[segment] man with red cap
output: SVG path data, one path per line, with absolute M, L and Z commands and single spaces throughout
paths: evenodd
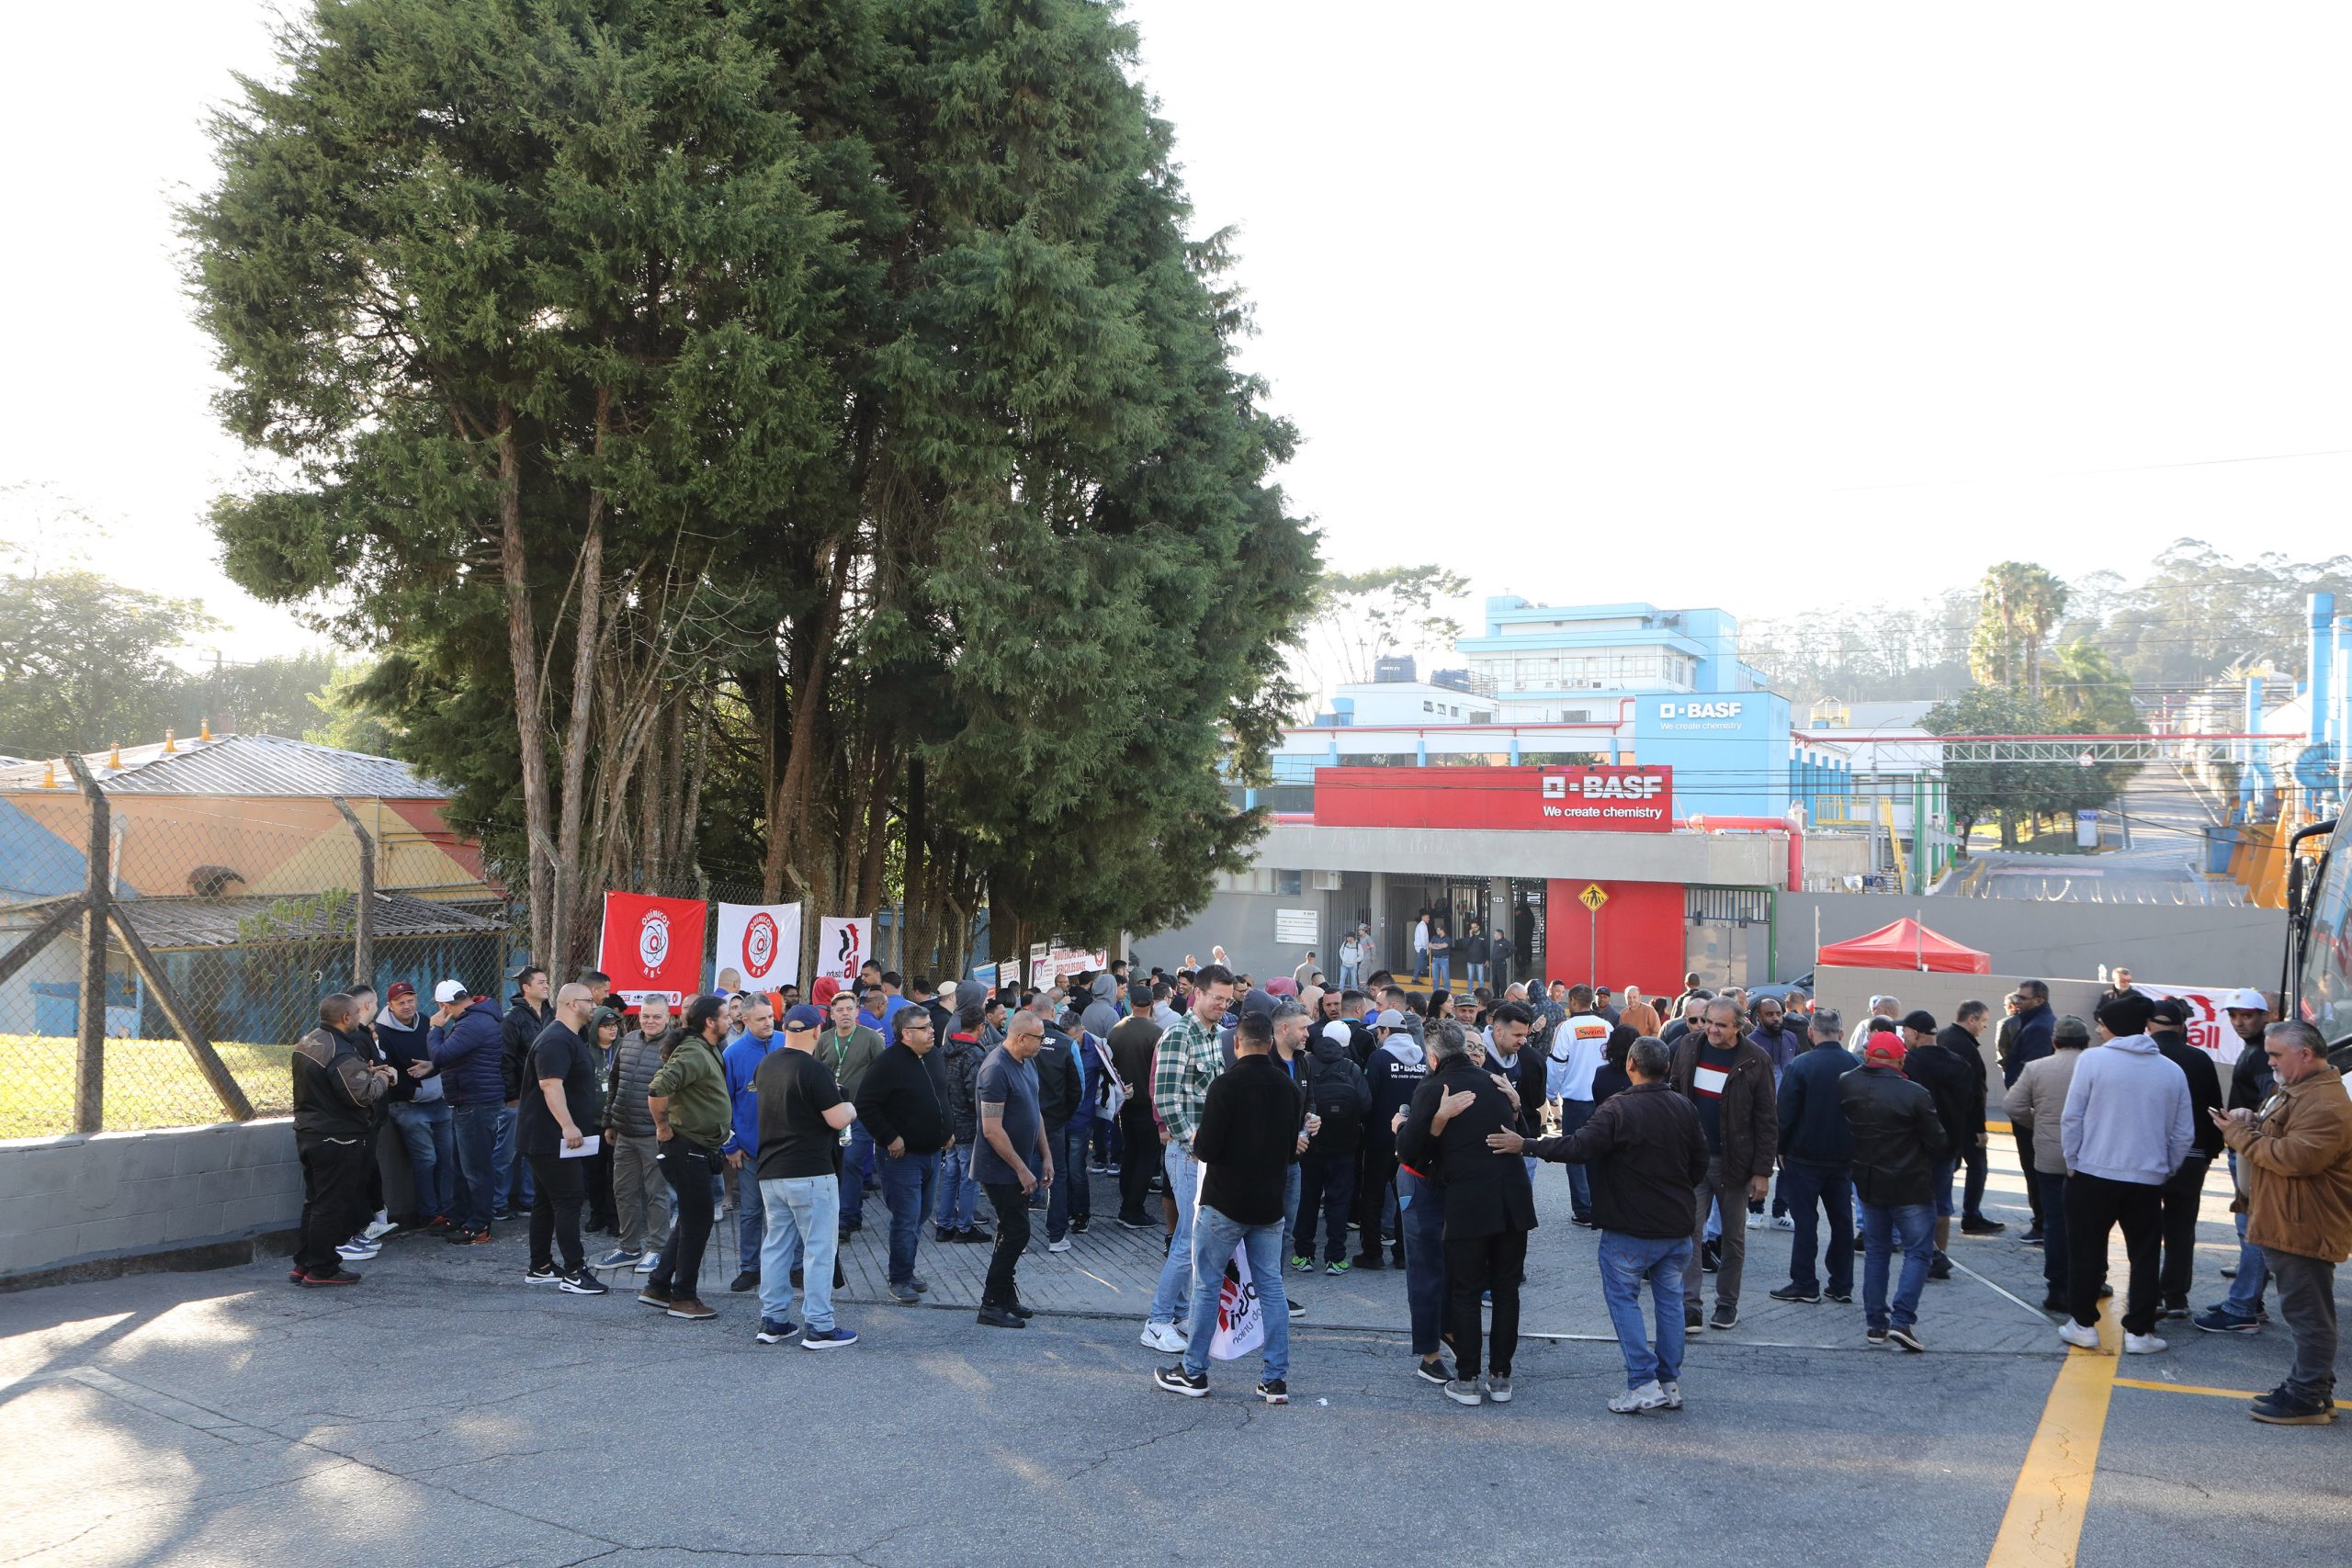
M 1872 1345 L 1894 1344 L 1914 1352 L 1926 1348 L 1915 1327 L 1919 1301 L 1934 1254 L 1935 1184 L 1951 1143 L 1929 1092 L 1902 1075 L 1905 1046 L 1895 1033 L 1880 1030 L 1866 1036 L 1862 1066 L 1839 1079 L 1838 1100 L 1853 1131 L 1852 1179 L 1860 1208 L 1865 1254 L 1862 1291 L 1866 1314 L 1866 1337 Z M 1900 1236 L 1904 1268 L 1890 1308 L 1888 1291 L 1892 1242 Z

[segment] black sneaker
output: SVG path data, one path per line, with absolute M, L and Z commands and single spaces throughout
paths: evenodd
M 1180 1364 L 1175 1366 L 1157 1368 L 1153 1375 L 1155 1385 L 1163 1390 L 1190 1397 L 1204 1397 L 1210 1393 L 1208 1378 L 1205 1373 L 1193 1375 Z
M 1453 1366 L 1442 1358 L 1434 1361 L 1416 1359 L 1415 1374 L 1427 1382 L 1442 1386 L 1455 1380 L 1455 1373 Z
M 1702 1271 L 1708 1273 L 1719 1272 L 1722 1256 L 1720 1242 L 1709 1241 L 1702 1244 Z
M 1287 1315 L 1294 1321 L 1301 1318 L 1306 1314 L 1306 1308 L 1304 1303 L 1293 1297 L 1288 1297 L 1286 1292 Z
M 1686 1303 L 1685 1313 L 1685 1325 L 1686 1333 L 1701 1333 L 1704 1331 L 1705 1324 L 1702 1308 L 1694 1303 Z
M 1923 1352 L 1925 1348 L 1923 1342 L 1917 1337 L 1914 1326 L 1891 1326 L 1886 1332 L 1886 1337 L 1891 1342 L 1908 1352 Z
M 2282 1389 L 2259 1397 L 2253 1403 L 2249 1413 L 2256 1422 L 2275 1425 L 2329 1425 L 2335 1419 L 2332 1402 L 2312 1401 Z
M 992 1244 L 994 1240 L 993 1233 L 983 1227 L 977 1224 L 966 1226 L 958 1238 L 966 1243 L 981 1244 Z
M 1071 1218 L 1069 1228 L 1071 1235 L 1083 1235 L 1087 1233 L 1091 1221 L 1091 1215 L 1079 1215 Z
M 2026 1246 L 2040 1247 L 2044 1244 L 2045 1236 L 2042 1226 L 2037 1222 L 2028 1229 L 2020 1239 Z
M 587 1268 L 583 1267 L 570 1273 L 560 1276 L 558 1282 L 561 1292 L 594 1296 L 608 1293 L 608 1288 Z
M 729 1285 L 729 1292 L 736 1293 L 743 1293 L 758 1288 L 761 1277 L 758 1270 L 746 1269 L 740 1272 Z
M 1719 1303 L 1709 1323 L 1709 1328 L 1717 1331 L 1728 1331 L 1736 1327 L 1739 1320 L 1736 1308 L 1724 1306 Z
M 1952 1267 L 1949 1259 L 1939 1253 L 1931 1264 L 1927 1275 L 1928 1280 L 1934 1281 L 1950 1280 L 1952 1277 Z
M 1027 1327 L 1026 1321 L 1010 1310 L 992 1306 L 982 1306 L 978 1310 L 977 1320 L 980 1325 L 1001 1328 L 1021 1329 Z
M 528 1267 L 524 1277 L 527 1283 L 556 1283 L 562 1276 L 551 1263 Z
M 1840 1305 L 1852 1305 L 1854 1298 L 1850 1291 L 1843 1292 L 1829 1290 L 1824 1292 L 1825 1299 Z
M 2159 1319 L 2188 1319 L 2190 1315 L 2190 1310 L 2186 1301 L 2178 1303 L 2165 1304 L 2158 1313 Z
M 1131 1217 L 1125 1214 L 1116 1216 L 1116 1223 L 1124 1228 L 1139 1231 L 1157 1228 L 1157 1223 L 1146 1217 Z
M 1963 1218 L 1960 1229 L 1964 1235 L 1992 1235 L 2005 1233 L 2007 1228 L 2006 1223 L 1990 1221 L 1980 1216 L 1973 1218 Z
M 1811 1304 L 1818 1304 L 1824 1298 L 1818 1288 L 1804 1288 L 1791 1284 L 1768 1292 L 1770 1299 L 1786 1303 Z
M 1361 1252 L 1352 1257 L 1352 1266 L 1358 1269 L 1371 1270 L 1379 1270 L 1385 1267 L 1385 1259 L 1381 1254 L 1375 1251 L 1367 1253 Z
M 1883 1347 L 1889 1342 L 1890 1333 L 1888 1329 L 1872 1327 L 1866 1330 L 1866 1341 L 1871 1345 Z
M 1270 1404 L 1286 1404 L 1289 1401 L 1286 1380 L 1281 1379 L 1261 1380 L 1254 1389 L 1256 1396 Z

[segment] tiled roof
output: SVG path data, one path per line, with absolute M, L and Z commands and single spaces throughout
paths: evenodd
M 120 749 L 120 768 L 112 767 L 107 750 L 85 754 L 106 793 L 199 796 L 362 797 L 441 800 L 450 794 L 403 761 L 266 735 L 243 735 L 177 742 L 168 753 L 163 742 Z M 61 760 L 0 763 L 0 793 L 40 790 L 52 770 L 57 788 L 72 790 L 72 777 Z
M 283 906 L 301 906 L 305 901 L 251 896 L 213 898 L 124 898 L 115 904 L 150 947 L 158 950 L 231 946 L 248 942 L 290 942 L 350 933 L 349 893 L 332 901 L 293 919 Z M 379 893 L 376 896 L 374 934 L 377 939 L 493 933 L 503 929 L 503 922 L 458 905 L 430 901 L 405 895 Z M 282 906 L 276 918 L 270 918 L 273 906 Z

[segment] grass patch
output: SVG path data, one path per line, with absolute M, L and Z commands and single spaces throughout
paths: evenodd
M 185 1044 L 176 1039 L 107 1039 L 104 1079 L 104 1126 L 107 1131 L 201 1125 L 230 1119 Z M 73 1131 L 77 1045 L 74 1038 L 0 1033 L 0 1139 L 53 1135 Z M 290 1044 L 265 1044 L 217 1042 L 214 1048 L 261 1116 L 288 1114 L 291 1109 Z

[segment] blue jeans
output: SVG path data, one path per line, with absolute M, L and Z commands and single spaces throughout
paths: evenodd
M 1826 1212 L 1828 1220 L 1827 1289 L 1833 1294 L 1849 1296 L 1852 1293 L 1853 1220 L 1850 1167 L 1817 1166 L 1792 1160 L 1784 1163 L 1779 1177 L 1779 1191 L 1785 1197 L 1794 1227 L 1790 1284 L 1810 1292 L 1821 1284 L 1817 1272 L 1819 1214 Z
M 1936 1218 L 1950 1219 L 1959 1211 L 1953 1196 L 1953 1184 L 1961 1164 L 1959 1157 L 1937 1162 L 1933 1207 Z
M 453 1107 L 451 1121 L 452 1147 L 461 1189 L 453 1220 L 467 1229 L 477 1230 L 489 1226 L 503 1167 L 497 1161 L 499 1129 L 506 1111 L 502 1105 L 492 1102 Z
M 2064 1301 L 2070 1291 L 2070 1249 L 2065 1208 L 2066 1172 L 2034 1172 L 2030 1176 L 2041 1205 L 2041 1223 L 2043 1233 L 2044 1272 L 2048 1297 Z
M 1169 1191 L 1176 1205 L 1176 1230 L 1148 1313 L 1148 1324 L 1171 1324 L 1191 1315 L 1193 1267 L 1192 1250 L 1195 1190 L 1201 1167 L 1185 1146 L 1172 1140 L 1163 1147 L 1163 1168 Z
M 787 1322 L 795 1293 L 790 1273 L 796 1266 L 802 1269 L 808 1328 L 813 1332 L 830 1331 L 834 1325 L 831 1297 L 838 1234 L 840 1182 L 831 1176 L 765 1180 L 756 1183 L 764 1214 L 764 1237 L 760 1255 L 762 1316 Z
M 1442 1246 L 1443 1213 L 1442 1190 L 1400 1165 L 1395 1181 L 1398 1209 L 1398 1235 L 1405 1251 L 1409 1315 L 1413 1351 L 1425 1358 L 1442 1349 L 1444 1314 L 1449 1284 Z
M 449 1214 L 454 1203 L 453 1188 L 457 1175 L 453 1152 L 452 1109 L 445 1100 L 426 1103 L 393 1102 L 387 1109 L 408 1155 L 412 1172 L 416 1216 L 423 1221 Z
M 880 1157 L 877 1176 L 890 1216 L 888 1283 L 902 1286 L 913 1279 L 921 1224 L 933 1208 L 940 1184 L 941 1155 L 935 1151 L 893 1157 L 885 1153 Z
M 514 1133 L 519 1108 L 503 1105 L 499 1106 L 494 1158 L 498 1179 L 492 1184 L 492 1212 L 526 1213 L 534 1204 L 536 1186 L 527 1164 L 516 1150 Z
M 1340 983 L 1341 990 L 1359 988 L 1361 982 L 1361 965 L 1342 963 L 1340 966 Z
M 1908 1327 L 1917 1322 L 1917 1306 L 1934 1253 L 1932 1235 L 1936 1205 L 1929 1203 L 1887 1207 L 1864 1202 L 1860 1206 L 1866 1249 L 1862 1291 L 1867 1325 L 1871 1328 Z M 1887 1293 L 1893 1240 L 1899 1235 L 1904 1249 L 1903 1268 L 1890 1313 Z
M 969 1228 L 976 1221 L 980 1185 L 971 1177 L 972 1145 L 966 1144 L 945 1151 L 942 1157 L 943 1172 L 938 1190 L 936 1223 L 942 1231 L 952 1232 Z
M 1295 1160 L 1286 1168 L 1285 1183 L 1283 1235 L 1289 1235 L 1295 1232 L 1301 1203 L 1303 1189 L 1303 1176 L 1299 1166 Z
M 1690 1237 L 1645 1238 L 1605 1230 L 1600 1243 L 1599 1264 L 1603 1294 L 1625 1363 L 1628 1388 L 1638 1388 L 1654 1379 L 1661 1382 L 1677 1382 L 1685 1347 L 1686 1329 L 1681 1276 L 1691 1245 Z M 1650 1286 L 1656 1326 L 1655 1348 L 1647 1335 L 1641 1312 L 1640 1289 L 1645 1280 Z
M 1246 1225 L 1204 1205 L 1193 1228 L 1191 1335 L 1182 1360 L 1187 1372 L 1204 1375 L 1216 1328 L 1225 1269 L 1238 1247 L 1246 1255 L 1264 1323 L 1262 1377 L 1268 1382 L 1287 1377 L 1289 1316 L 1282 1269 L 1283 1226 L 1278 1223 Z
M 763 1185 L 757 1175 L 755 1151 L 746 1151 L 744 1164 L 731 1175 L 736 1188 L 739 1265 L 741 1269 L 763 1269 L 764 1241 L 767 1230 Z
M 1450 989 L 1451 978 L 1450 956 L 1440 954 L 1430 959 L 1431 985 L 1434 989 Z
M 1565 1168 L 1569 1184 L 1573 1216 L 1580 1220 L 1589 1220 L 1592 1204 L 1589 1172 L 1583 1164 L 1568 1164 Z M 1561 1136 L 1571 1136 L 1585 1126 L 1594 1112 L 1595 1107 L 1591 1100 L 1565 1098 L 1561 1101 Z
M 2237 1271 L 2221 1310 L 2240 1317 L 2253 1318 L 2261 1312 L 2264 1296 L 2270 1279 L 2267 1261 L 2262 1248 L 2246 1243 L 2247 1214 L 2240 1213 L 2233 1216 L 2239 1243 Z M 2233 1185 L 2238 1175 L 2238 1156 L 2233 1149 L 2228 1156 Z
M 1474 987 L 1487 983 L 1489 976 L 1489 967 L 1487 964 L 1472 962 L 1466 964 L 1467 983 Z
M 842 1154 L 838 1212 L 843 1229 L 854 1232 L 862 1229 L 862 1209 L 866 1179 L 874 1164 L 876 1149 L 871 1136 L 861 1122 L 852 1122 L 850 1132 L 850 1140 Z

